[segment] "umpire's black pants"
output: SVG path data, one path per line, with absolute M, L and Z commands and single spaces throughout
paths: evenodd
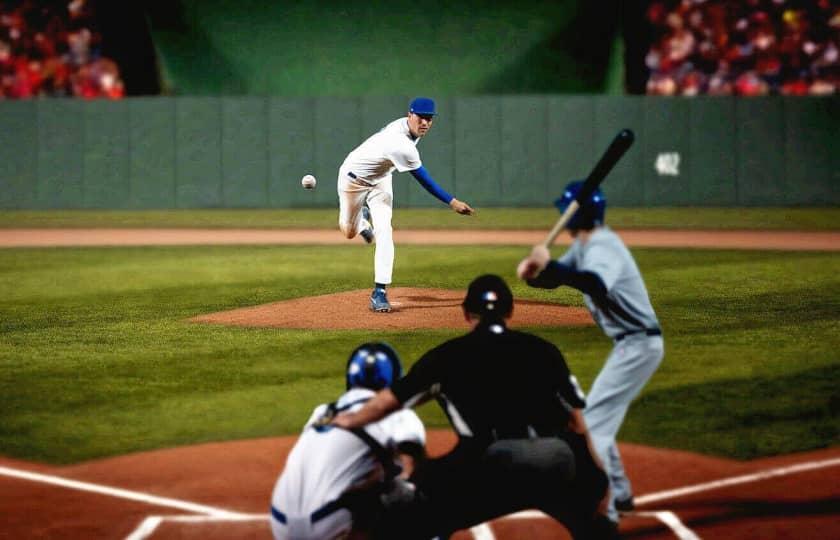
M 466 441 L 442 458 L 429 461 L 419 468 L 414 478 L 420 495 L 411 504 L 389 509 L 377 530 L 376 538 L 402 538 L 427 540 L 435 536 L 447 537 L 455 531 L 468 528 L 492 519 L 522 510 L 536 508 L 555 518 L 567 527 L 575 539 L 597 539 L 610 537 L 607 533 L 595 530 L 599 525 L 597 507 L 607 488 L 606 476 L 593 460 L 583 437 L 570 433 L 561 437 L 500 440 L 480 449 Z

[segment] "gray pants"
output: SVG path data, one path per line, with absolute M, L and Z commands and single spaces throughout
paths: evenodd
M 633 334 L 616 343 L 590 390 L 584 415 L 595 449 L 603 464 L 609 479 L 612 496 L 608 511 L 610 519 L 617 521 L 618 515 L 613 503 L 617 499 L 622 500 L 630 497 L 632 493 L 630 482 L 626 475 L 616 442 L 616 437 L 630 404 L 637 396 L 658 367 L 664 355 L 664 343 L 661 336 L 648 336 L 644 334 Z

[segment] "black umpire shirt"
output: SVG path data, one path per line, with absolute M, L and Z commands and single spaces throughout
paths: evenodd
M 571 410 L 585 407 L 584 396 L 559 350 L 551 343 L 536 336 L 509 329 L 500 321 L 482 321 L 472 332 L 444 343 L 424 354 L 402 379 L 394 382 L 391 390 L 403 406 L 409 407 L 428 398 L 436 398 L 459 435 L 459 446 L 466 445 L 476 449 L 483 449 L 496 440 L 556 436 L 566 431 Z

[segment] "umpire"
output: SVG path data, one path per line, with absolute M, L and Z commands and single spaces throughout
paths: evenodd
M 466 321 L 473 327 L 469 333 L 441 344 L 424 354 L 404 377 L 380 392 L 357 412 L 339 415 L 333 422 L 340 427 L 356 428 L 377 420 L 402 407 L 414 407 L 435 397 L 458 435 L 458 443 L 450 453 L 422 464 L 412 477 L 419 496 L 408 508 L 401 508 L 392 522 L 401 527 L 399 537 L 427 538 L 436 534 L 444 536 L 499 516 L 528 508 L 538 508 L 564 524 L 576 539 L 614 538 L 618 534 L 605 514 L 608 479 L 593 454 L 581 410 L 585 405 L 584 396 L 556 346 L 534 335 L 509 329 L 506 324 L 513 311 L 513 295 L 502 278 L 487 274 L 473 280 L 462 305 Z

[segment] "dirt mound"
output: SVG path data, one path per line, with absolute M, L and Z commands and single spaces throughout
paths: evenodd
M 369 289 L 301 298 L 208 314 L 195 317 L 189 320 L 197 322 L 239 326 L 305 329 L 361 329 L 466 328 L 461 308 L 464 292 L 440 289 L 397 287 L 389 290 L 388 296 L 394 310 L 390 313 L 374 313 L 369 310 Z M 544 326 L 589 325 L 594 324 L 587 309 L 533 301 L 516 300 L 512 320 L 514 326 Z

